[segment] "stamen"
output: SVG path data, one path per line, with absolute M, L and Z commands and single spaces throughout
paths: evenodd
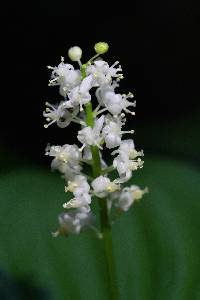
M 59 231 L 55 231 L 57 232 L 52 232 L 52 237 L 54 237 L 54 238 L 58 236 L 59 236 Z
M 118 75 L 118 80 L 123 79 L 124 79 L 124 78 L 123 74 L 118 74 L 117 77 Z
M 133 98 L 134 97 L 133 93 L 129 92 L 127 95 L 127 98 Z
M 95 108 L 93 112 L 95 113 L 98 112 L 99 108 L 100 110 L 101 105 L 99 103 L 96 108 Z
M 83 120 L 76 116 L 74 116 L 73 119 L 80 122 L 80 121 L 84 121 Z
M 47 128 L 55 122 L 57 121 L 55 119 L 53 120 L 49 123 L 44 125 L 44 128 Z
M 59 77 L 57 77 L 51 80 L 49 80 L 49 85 L 50 85 L 59 79 Z
M 131 115 L 135 115 L 135 112 L 133 112 L 126 108 L 124 108 L 124 111 L 131 114 Z
M 96 235 L 98 239 L 102 239 L 103 238 L 103 234 L 95 227 L 89 224 L 89 227 L 93 230 Z
M 63 208 L 69 208 L 69 207 L 68 203 L 64 203 L 63 206 Z
M 79 147 L 79 151 L 82 152 L 86 145 L 84 143 L 80 149 Z
M 45 102 L 45 105 L 53 109 L 55 109 L 54 106 L 47 102 Z
M 122 134 L 127 134 L 128 133 L 133 134 L 134 132 L 134 130 L 129 130 L 131 131 L 121 131 Z
M 95 145 L 101 150 L 103 150 L 103 147 L 101 146 L 96 142 L 95 141 Z
M 114 68 L 118 63 L 119 65 L 119 61 L 116 61 L 112 66 L 111 64 L 111 69 L 113 67 Z
M 104 108 L 95 113 L 95 116 L 97 116 L 107 110 L 107 108 Z

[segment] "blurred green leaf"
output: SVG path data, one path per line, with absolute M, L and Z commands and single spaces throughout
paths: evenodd
M 198 300 L 200 295 L 200 180 L 199 171 L 188 164 L 164 158 L 146 158 L 144 170 L 134 173 L 133 182 L 140 185 L 149 187 L 150 193 L 141 201 L 135 204 L 133 208 L 119 219 L 113 227 L 114 244 L 118 273 L 121 299 L 148 300 Z M 84 233 L 80 235 L 54 239 L 51 236 L 51 232 L 57 229 L 57 216 L 62 210 L 62 204 L 65 200 L 66 195 L 63 191 L 64 184 L 57 174 L 52 174 L 45 170 L 28 166 L 11 170 L 0 178 L 0 203 L 1 217 L 0 236 L 1 240 L 0 253 L 0 269 L 5 270 L 18 277 L 30 277 L 34 283 L 47 289 L 54 299 L 59 300 L 105 300 L 109 299 L 107 289 L 107 279 L 100 241 L 95 239 L 91 233 Z

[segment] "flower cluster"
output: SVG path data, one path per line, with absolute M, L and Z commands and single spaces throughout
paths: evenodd
M 71 60 L 77 63 L 78 67 L 76 70 L 73 65 L 65 63 L 63 56 L 61 61 L 57 67 L 47 67 L 52 70 L 49 86 L 58 86 L 60 95 L 63 96 L 63 100 L 57 106 L 46 102 L 46 108 L 43 114 L 46 119 L 45 129 L 54 123 L 61 128 L 67 127 L 71 122 L 78 123 L 80 126 L 77 136 L 80 146 L 66 144 L 62 146 L 52 146 L 48 145 L 46 149 L 46 155 L 53 157 L 51 165 L 53 169 L 59 170 L 66 182 L 65 192 L 72 195 L 71 199 L 62 205 L 65 210 L 58 218 L 60 226 L 58 230 L 54 235 L 62 234 L 77 233 L 86 228 L 97 230 L 95 226 L 95 217 L 91 209 L 91 202 L 98 198 L 106 202 L 107 208 L 111 216 L 111 211 L 127 211 L 134 201 L 142 198 L 143 194 L 147 192 L 146 188 L 142 190 L 138 186 L 134 185 L 127 187 L 123 187 L 123 184 L 131 178 L 133 172 L 143 167 L 143 162 L 141 158 L 144 155 L 142 151 L 137 151 L 132 139 L 124 138 L 124 135 L 133 134 L 133 130 L 127 131 L 123 129 L 126 121 L 125 114 L 135 115 L 133 109 L 136 105 L 132 93 L 122 94 L 116 91 L 123 76 L 121 67 L 118 61 L 110 65 L 99 56 L 108 51 L 108 44 L 99 42 L 95 46 L 96 55 L 83 65 L 81 62 L 82 50 L 76 46 L 69 49 L 68 55 Z M 107 148 L 106 153 L 111 150 L 111 157 L 113 161 L 109 166 L 103 157 L 103 148 Z M 85 171 L 85 165 L 93 166 L 93 177 Z M 96 103 L 91 99 L 96 95 Z M 115 174 L 115 179 L 111 180 L 114 176 Z

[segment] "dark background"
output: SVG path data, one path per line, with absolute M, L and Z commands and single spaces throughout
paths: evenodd
M 52 103 L 60 101 L 56 87 L 47 87 L 50 72 L 45 66 L 50 65 L 56 66 L 60 61 L 60 56 L 67 56 L 67 49 L 75 44 L 83 48 L 83 60 L 93 56 L 93 46 L 98 41 L 108 41 L 111 50 L 104 57 L 111 63 L 118 59 L 122 65 L 125 78 L 122 82 L 121 92 L 134 91 L 137 100 L 136 117 L 128 122 L 136 131 L 135 135 L 138 145 L 151 152 L 170 153 L 179 157 L 188 155 L 182 149 L 194 143 L 194 149 L 189 151 L 189 159 L 198 159 L 197 149 L 199 145 L 199 139 L 196 135 L 197 131 L 200 105 L 199 72 L 199 8 L 188 1 L 165 1 L 158 3 L 146 1 L 133 1 L 132 6 L 126 2 L 113 4 L 109 7 L 107 3 L 95 4 L 61 1 L 57 4 L 52 2 L 43 1 L 26 4 L 8 2 L 4 14 L 5 21 L 2 32 L 5 39 L 2 47 L 5 52 L 3 58 L 5 65 L 3 72 L 2 100 L 3 106 L 1 120 L 3 120 L 1 128 L 1 146 L 8 151 L 14 152 L 23 157 L 27 157 L 43 163 L 43 150 L 47 142 L 56 143 L 75 142 L 74 131 L 66 129 L 60 130 L 52 125 L 48 131 L 43 128 L 44 121 L 42 115 L 45 101 Z M 182 134 L 180 146 L 176 141 L 179 134 Z M 180 133 L 175 134 L 179 127 Z M 163 137 L 159 142 L 158 136 Z
M 200 184 L 199 180 L 200 146 L 200 105 L 199 70 L 200 64 L 199 27 L 200 11 L 199 6 L 189 1 L 137 1 L 104 2 L 81 3 L 77 1 L 45 1 L 37 2 L 5 2 L 1 12 L 1 57 L 2 63 L 0 137 L 0 241 L 0 298 L 4 300 L 46 299 L 59 300 L 65 299 L 82 300 L 107 300 L 106 276 L 100 243 L 89 235 L 72 236 L 68 239 L 52 239 L 50 232 L 57 229 L 57 215 L 61 212 L 63 200 L 63 184 L 58 175 L 50 173 L 50 160 L 43 155 L 47 142 L 54 144 L 77 143 L 76 135 L 77 127 L 72 125 L 64 129 L 57 128 L 55 124 L 44 130 L 44 119 L 42 115 L 45 101 L 55 103 L 61 100 L 56 87 L 48 87 L 50 72 L 46 65 L 58 66 L 61 56 L 65 56 L 67 62 L 67 51 L 71 46 L 78 45 L 83 49 L 83 62 L 94 54 L 93 47 L 97 41 L 107 41 L 110 46 L 109 52 L 103 57 L 111 64 L 119 59 L 125 77 L 121 82 L 120 92 L 125 93 L 132 91 L 137 101 L 136 116 L 128 119 L 128 127 L 135 129 L 134 138 L 138 150 L 144 149 L 145 157 L 145 168 L 133 176 L 133 182 L 143 187 L 148 186 L 150 191 L 148 195 L 114 225 L 113 231 L 120 290 L 124 300 L 200 300 L 200 259 L 199 255 L 200 243 L 199 235 L 200 221 Z

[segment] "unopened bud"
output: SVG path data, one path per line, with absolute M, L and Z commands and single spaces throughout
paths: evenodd
M 82 49 L 80 47 L 76 46 L 73 47 L 72 47 L 68 50 L 68 54 L 69 58 L 73 61 L 79 61 L 81 59 L 82 55 Z
M 95 44 L 94 48 L 97 54 L 103 54 L 107 52 L 109 48 L 109 45 L 107 43 L 103 42 L 99 42 Z

